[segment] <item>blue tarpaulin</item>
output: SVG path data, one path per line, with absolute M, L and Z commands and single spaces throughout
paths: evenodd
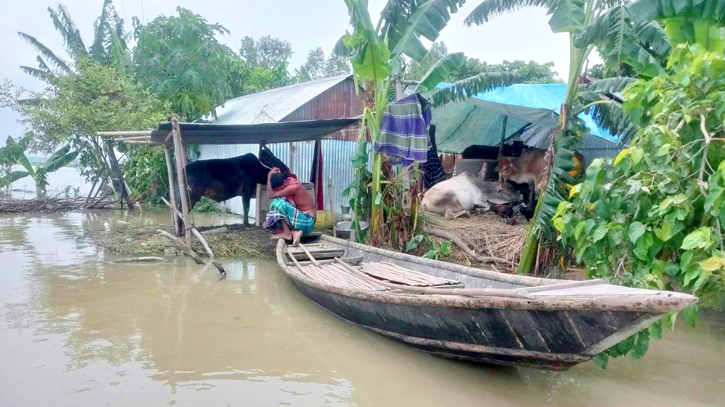
M 502 116 L 508 116 L 506 139 L 529 123 L 547 128 L 554 128 L 558 123 L 558 117 L 566 92 L 566 84 L 517 84 L 477 94 L 464 102 L 433 109 L 433 123 L 438 125 L 439 150 L 449 152 L 460 152 L 464 148 L 473 144 L 494 146 L 500 144 Z M 617 142 L 619 138 L 611 136 L 608 131 L 597 126 L 591 116 L 582 113 L 579 117 L 584 121 L 592 135 L 607 140 Z M 437 87 L 446 87 L 451 84 L 441 84 Z

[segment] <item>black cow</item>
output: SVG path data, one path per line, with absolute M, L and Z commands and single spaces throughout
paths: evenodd
M 257 184 L 266 184 L 268 174 L 272 166 L 276 166 L 284 172 L 289 172 L 289 168 L 277 158 L 266 147 L 262 149 L 262 162 L 254 154 L 250 153 L 235 158 L 202 160 L 191 163 L 186 167 L 186 171 L 189 190 L 190 210 L 204 196 L 214 200 L 220 202 L 239 196 L 243 198 L 244 225 L 249 225 L 248 219 L 250 200 L 255 194 Z

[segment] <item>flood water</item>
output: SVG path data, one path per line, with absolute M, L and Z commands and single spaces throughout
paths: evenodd
M 660 341 L 652 342 L 645 359 L 634 361 L 628 358 L 613 359 L 605 371 L 590 362 L 565 372 L 479 366 L 437 358 L 355 328 L 302 297 L 273 261 L 254 259 L 228 259 L 223 262 L 229 276 L 222 280 L 216 271 L 181 259 L 150 265 L 108 263 L 120 257 L 104 251 L 82 236 L 84 228 L 105 227 L 119 218 L 132 222 L 168 221 L 168 216 L 129 215 L 109 211 L 50 215 L 0 216 L 0 406 L 8 406 L 384 406 L 625 406 L 725 406 L 725 316 L 713 314 L 694 329 L 683 325 Z M 215 221 L 196 215 L 199 223 Z

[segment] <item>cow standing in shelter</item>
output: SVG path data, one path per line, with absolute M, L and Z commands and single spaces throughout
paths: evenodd
M 280 168 L 281 172 L 289 174 L 290 170 L 283 162 L 275 157 L 267 148 L 263 147 L 260 154 L 261 160 L 251 153 L 236 157 L 224 159 L 201 160 L 188 164 L 186 168 L 186 173 L 189 190 L 190 209 L 204 196 L 219 202 L 225 201 L 241 195 L 243 201 L 244 225 L 249 226 L 248 216 L 251 198 L 255 196 L 257 184 L 266 184 L 268 175 L 273 167 Z

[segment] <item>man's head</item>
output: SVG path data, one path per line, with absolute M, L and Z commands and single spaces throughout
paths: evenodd
M 280 173 L 276 173 L 271 176 L 270 181 L 271 185 L 273 189 L 277 189 L 281 187 L 288 176 L 286 174 Z

